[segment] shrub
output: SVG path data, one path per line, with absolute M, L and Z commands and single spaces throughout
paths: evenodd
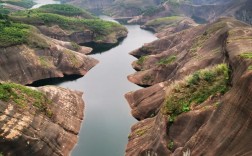
M 248 52 L 240 54 L 240 57 L 246 59 L 252 59 L 252 52 Z
M 101 36 L 108 35 L 113 32 L 123 30 L 127 31 L 126 28 L 117 23 L 106 21 L 99 19 L 81 19 L 72 17 L 68 17 L 56 14 L 50 13 L 41 13 L 36 10 L 30 10 L 28 11 L 22 11 L 14 13 L 11 16 L 12 19 L 16 21 L 23 22 L 28 24 L 37 25 L 41 25 L 41 23 L 46 24 L 44 25 L 50 26 L 57 25 L 63 29 L 71 31 L 82 31 L 88 29 L 95 33 L 97 37 Z M 29 17 L 27 16 L 29 13 Z
M 171 56 L 166 57 L 159 60 L 158 64 L 163 65 L 167 65 L 172 63 L 176 60 L 176 56 L 175 55 L 171 55 Z
M 167 145 L 169 150 L 173 150 L 174 148 L 174 141 L 172 140 L 170 140 L 168 144 L 169 145 Z
M 139 65 L 142 65 L 146 59 L 148 57 L 146 56 L 141 56 L 137 61 L 136 63 Z
M 65 4 L 50 4 L 42 6 L 36 10 L 39 12 L 47 13 L 51 13 L 67 16 L 79 16 L 90 19 L 95 17 L 93 16 L 88 12 L 82 9 L 71 5 Z
M 40 111 L 46 114 L 47 115 L 52 116 L 51 110 L 48 107 L 48 106 L 51 102 L 50 100 L 46 98 L 46 96 L 42 93 L 36 90 L 17 84 L 13 83 L 0 83 L 0 100 L 7 102 L 13 102 L 17 104 L 20 108 L 25 108 L 30 104 Z
M 76 43 L 75 42 L 71 42 L 71 46 L 73 47 L 73 50 L 78 51 L 82 48 Z
M 208 98 L 213 95 L 219 94 L 223 94 L 227 92 L 229 87 L 228 88 L 229 76 L 229 72 L 228 68 L 226 64 L 220 64 L 210 69 L 206 69 L 200 70 L 189 76 L 184 80 L 182 82 L 178 82 L 174 84 L 171 90 L 168 94 L 166 98 L 164 107 L 162 109 L 163 113 L 169 115 L 172 121 L 173 121 L 176 116 L 184 112 L 190 111 L 190 107 L 192 103 L 197 105 L 203 102 Z
M 0 47 L 5 47 L 13 45 L 21 44 L 26 42 L 29 34 L 29 26 L 22 24 L 17 23 L 13 23 L 8 20 L 0 20 Z

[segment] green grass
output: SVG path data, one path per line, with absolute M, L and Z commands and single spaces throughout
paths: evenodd
M 84 18 L 91 19 L 96 17 L 93 16 L 88 12 L 82 9 L 71 5 L 65 4 L 50 4 L 42 6 L 36 10 L 39 12 L 44 13 L 51 13 L 67 16 L 80 16 Z
M 15 21 L 23 22 L 28 24 L 37 25 L 41 25 L 41 22 L 42 23 L 48 26 L 58 25 L 60 27 L 65 30 L 72 31 L 77 31 L 90 30 L 97 35 L 95 35 L 98 39 L 100 36 L 104 36 L 108 35 L 113 32 L 120 31 L 122 30 L 127 31 L 126 28 L 119 24 L 112 22 L 106 21 L 99 19 L 83 19 L 71 17 L 68 17 L 56 14 L 48 13 L 40 13 L 35 10 L 30 10 L 28 11 L 22 11 L 11 14 L 11 19 Z
M 13 23 L 7 20 L 0 20 L 0 47 L 6 47 L 14 45 L 21 44 L 27 42 L 28 37 L 29 35 L 29 31 L 30 27 L 28 25 L 16 23 Z
M 159 60 L 157 64 L 162 65 L 167 65 L 172 63 L 176 60 L 176 56 L 175 55 L 171 55 L 171 56 L 166 57 Z
M 72 42 L 71 41 L 71 46 L 72 46 L 74 51 L 79 51 L 81 49 L 80 45 L 76 44 L 78 43 Z
M 170 140 L 167 146 L 167 147 L 169 150 L 173 150 L 174 148 L 174 141 L 172 140 Z
M 10 10 L 6 8 L 3 8 L 1 5 L 0 8 L 0 16 L 2 14 L 6 15 L 10 13 Z
M 70 61 L 70 62 L 73 66 L 78 67 L 80 64 L 80 62 L 77 57 L 73 52 L 68 50 L 64 50 L 64 52 L 67 56 L 68 61 Z
M 145 75 L 142 80 L 143 83 L 148 83 L 148 82 L 152 83 L 154 80 L 153 76 L 151 75 Z
M 252 70 L 252 66 L 250 65 L 248 68 L 248 70 Z
M 137 129 L 135 132 L 137 136 L 141 136 L 145 134 L 147 130 L 148 129 Z
M 49 117 L 53 116 L 51 111 L 48 107 L 49 104 L 51 104 L 51 102 L 49 99 L 48 100 L 44 94 L 36 90 L 17 84 L 13 83 L 0 83 L 0 100 L 7 102 L 12 102 L 16 104 L 21 108 L 25 109 L 27 107 L 30 105 L 34 106 L 36 109 L 44 113 Z
M 39 61 L 42 67 L 48 68 L 53 66 L 51 62 L 49 61 L 48 56 L 40 56 L 39 59 Z
M 165 104 L 163 108 L 162 107 L 162 112 L 167 115 L 170 116 L 170 122 L 173 122 L 176 116 L 184 112 L 186 112 L 190 111 L 190 107 L 192 104 L 197 105 L 201 104 L 203 102 L 209 98 L 210 96 L 218 94 L 223 94 L 227 92 L 229 88 L 228 84 L 229 82 L 229 70 L 226 64 L 220 64 L 210 69 L 206 69 L 200 70 L 189 76 L 181 82 L 178 82 L 173 85 L 171 90 L 166 97 Z
M 211 25 L 210 25 L 202 35 L 196 37 L 189 51 L 192 53 L 195 53 L 203 47 L 207 40 L 213 36 L 217 32 L 222 29 L 226 26 L 227 26 L 226 22 L 224 21 L 222 22 L 218 22 Z
M 246 59 L 252 59 L 252 52 L 248 52 L 240 54 L 240 57 Z
M 43 49 L 49 47 L 49 46 L 46 41 L 47 40 L 42 37 L 41 38 L 41 34 L 38 34 L 37 30 L 33 27 L 25 24 L 17 23 L 13 22 L 8 19 L 0 19 L 0 47 L 7 47 L 16 45 L 25 44 L 29 45 L 31 47 L 35 48 L 39 48 Z
M 146 8 L 142 11 L 142 14 L 145 16 L 152 16 L 164 10 L 164 8 L 163 7 L 155 6 L 150 6 Z
M 136 63 L 139 65 L 142 65 L 147 58 L 147 56 L 141 56 L 137 61 Z
M 168 25 L 175 24 L 176 22 L 182 20 L 183 18 L 184 17 L 176 16 L 169 16 L 171 17 L 167 17 L 159 18 L 149 21 L 144 25 L 149 26 L 153 26 Z

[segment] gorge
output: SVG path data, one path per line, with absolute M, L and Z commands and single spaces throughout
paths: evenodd
M 31 0 L 18 0 L 19 2 L 9 2 L 13 10 L 6 11 L 6 7 L 1 7 L 0 38 L 0 155 L 56 155 L 115 156 L 119 155 L 136 156 L 248 156 L 252 154 L 251 146 L 252 126 L 251 110 L 252 80 L 252 53 L 251 1 L 247 0 L 236 1 L 232 0 L 211 1 L 199 0 L 146 0 L 126 1 L 116 0 L 97 1 L 85 0 L 64 0 L 60 2 L 80 6 L 91 11 L 102 12 L 113 17 L 103 15 L 99 16 L 102 20 L 82 9 L 66 4 L 40 6 L 46 3 L 61 3 L 53 1 L 39 1 L 35 6 Z M 120 25 L 113 18 L 119 19 L 131 25 Z M 25 10 L 33 5 L 34 10 Z

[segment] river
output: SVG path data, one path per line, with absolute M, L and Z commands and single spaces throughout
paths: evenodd
M 79 137 L 79 141 L 76 147 L 72 152 L 72 156 L 123 156 L 128 139 L 128 135 L 130 131 L 130 127 L 136 122 L 130 113 L 130 109 L 128 104 L 124 97 L 124 94 L 130 91 L 139 89 L 140 87 L 131 83 L 127 79 L 127 75 L 131 74 L 135 72 L 130 65 L 136 59 L 131 56 L 128 53 L 133 50 L 140 47 L 145 43 L 155 40 L 157 38 L 151 33 L 142 29 L 137 25 L 126 25 L 129 32 L 128 37 L 125 39 L 116 47 L 99 54 L 91 55 L 91 57 L 95 58 L 101 62 L 91 70 L 83 77 L 74 81 L 61 83 L 60 86 L 71 89 L 83 91 L 84 95 L 83 97 L 86 105 L 85 112 L 84 123 L 82 126 Z M 103 16 L 103 19 L 111 19 L 107 17 Z
M 130 108 L 124 96 L 124 94 L 130 91 L 140 89 L 140 87 L 127 81 L 127 76 L 135 72 L 131 66 L 131 63 L 136 59 L 128 54 L 131 51 L 140 47 L 145 43 L 155 40 L 156 38 L 152 33 L 141 29 L 139 25 L 125 25 L 129 32 L 127 37 L 117 46 L 111 49 L 90 55 L 101 62 L 91 70 L 83 77 L 76 80 L 62 82 L 57 84 L 59 86 L 84 92 L 83 98 L 85 102 L 84 119 L 80 132 L 78 143 L 72 152 L 71 156 L 124 156 L 126 146 L 128 139 L 128 135 L 130 132 L 130 127 L 137 121 L 130 115 Z M 113 19 L 107 16 L 100 16 L 102 19 L 115 22 Z M 44 4 L 47 1 L 43 1 Z

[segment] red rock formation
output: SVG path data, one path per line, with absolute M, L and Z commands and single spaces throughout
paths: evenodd
M 78 52 L 71 50 L 72 46 L 68 43 L 54 40 L 47 38 L 48 47 L 44 48 L 35 48 L 24 44 L 22 45 L 13 46 L 4 48 L 0 48 L 0 72 L 1 70 L 0 80 L 5 81 L 10 81 L 23 84 L 30 84 L 35 81 L 48 78 L 53 78 L 62 77 L 65 75 L 70 75 L 74 74 L 79 75 L 84 75 L 93 67 L 98 63 L 98 61 L 90 57 Z M 90 52 L 90 49 L 82 47 L 78 51 L 86 53 Z
M 41 155 L 59 156 L 68 155 L 77 142 L 80 125 L 83 119 L 83 114 L 84 104 L 82 98 L 82 93 L 52 86 L 46 86 L 48 87 L 32 88 L 27 88 L 43 93 L 50 102 L 46 107 L 46 111 L 50 111 L 50 114 L 45 115 L 42 109 L 38 110 L 32 102 L 35 97 L 29 97 L 29 103 L 25 103 L 25 106 L 21 106 L 11 99 L 6 101 L 0 100 L 0 150 L 3 155 L 18 155 L 22 156 L 33 155 L 43 156 Z M 23 92 L 19 90 L 20 94 Z
M 129 76 L 129 80 L 140 85 L 153 85 L 150 87 L 126 94 L 126 98 L 132 108 L 132 115 L 141 121 L 133 126 L 126 151 L 126 155 L 133 156 L 144 155 L 167 155 L 182 156 L 185 151 L 190 150 L 192 156 L 209 155 L 234 156 L 235 155 L 251 155 L 251 119 L 251 81 L 252 76 L 251 67 L 251 54 L 252 48 L 251 44 L 252 28 L 248 25 L 233 19 L 223 18 L 213 23 L 193 28 L 177 33 L 169 35 L 145 46 L 131 53 L 136 57 L 147 56 L 139 63 L 133 63 L 133 67 L 141 71 Z M 222 94 L 218 93 L 209 95 L 204 100 L 199 103 L 193 103 L 189 106 L 185 105 L 185 110 L 175 116 L 172 114 L 166 114 L 167 101 L 169 96 L 176 96 L 171 90 L 182 92 L 191 87 L 186 85 L 182 88 L 175 89 L 183 84 L 178 85 L 180 82 L 189 81 L 188 76 L 202 69 L 208 69 L 222 63 L 228 64 L 230 73 L 229 91 Z M 153 81 L 143 81 L 145 75 L 153 75 Z M 196 88 L 186 95 L 194 94 L 200 86 Z M 182 107 L 178 101 L 174 107 Z M 171 56 L 175 56 L 176 59 L 167 59 Z M 181 100 L 182 97 L 177 96 L 177 100 Z M 205 89 L 206 92 L 212 88 L 209 85 L 209 89 Z

